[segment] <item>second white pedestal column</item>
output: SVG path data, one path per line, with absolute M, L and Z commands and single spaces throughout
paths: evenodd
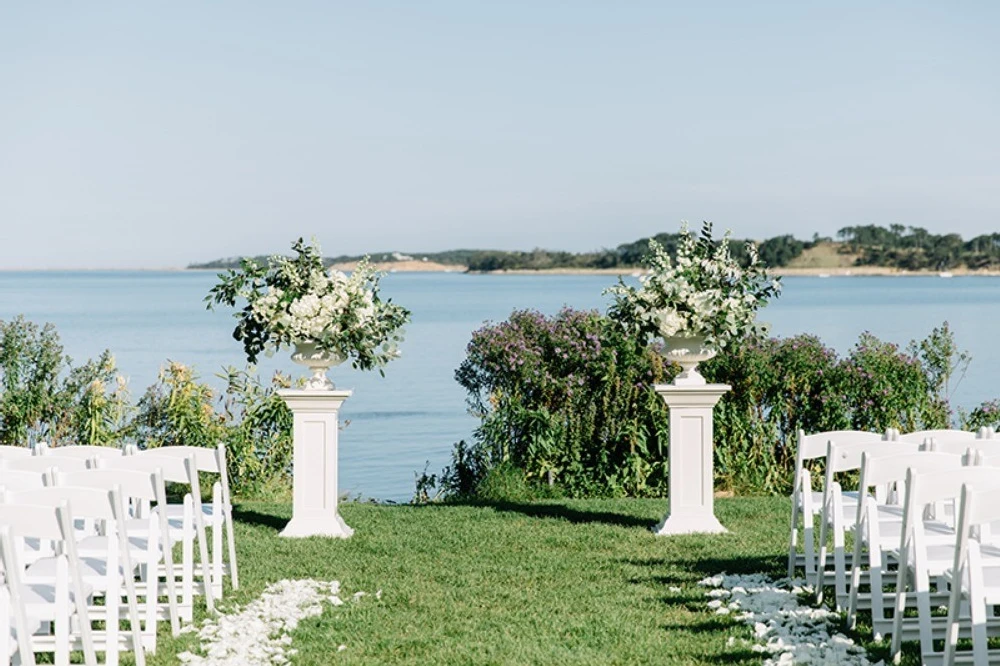
M 338 512 L 338 448 L 339 408 L 353 392 L 344 390 L 280 390 L 280 394 L 294 414 L 293 445 L 293 517 L 280 535 L 287 537 L 321 536 L 347 538 L 353 534 L 353 529 L 346 525 Z
M 730 385 L 717 384 L 685 385 L 661 384 L 654 387 L 657 393 L 662 396 L 669 408 L 670 428 L 669 451 L 669 513 L 653 530 L 659 535 L 727 532 L 714 515 L 713 426 L 713 409 L 723 394 L 731 389 Z

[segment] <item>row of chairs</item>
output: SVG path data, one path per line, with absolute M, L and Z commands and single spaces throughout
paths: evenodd
M 920 641 L 921 663 L 936 664 L 971 660 L 978 666 L 995 663 L 1000 654 L 989 653 L 987 635 L 1000 635 L 1000 618 L 993 618 L 993 606 L 1000 604 L 1000 544 L 989 524 L 1000 520 L 1000 441 L 989 432 L 934 431 L 901 436 L 897 433 L 821 433 L 827 438 L 826 473 L 820 508 L 819 556 L 814 560 L 817 600 L 821 600 L 832 563 L 836 606 L 845 610 L 848 624 L 854 628 L 860 609 L 871 610 L 871 625 L 876 637 L 892 636 L 891 651 L 895 662 L 899 661 L 903 641 Z M 836 473 L 853 470 L 861 474 L 856 492 L 844 493 L 833 478 Z M 973 653 L 956 651 L 959 637 L 973 636 Z M 855 547 L 850 555 L 844 553 L 845 536 L 853 533 Z M 827 531 L 832 531 L 833 561 L 827 559 Z M 948 607 L 947 617 L 933 611 L 942 604 Z
M 0 634 L 0 651 L 19 663 L 32 664 L 36 653 L 53 651 L 56 664 L 68 664 L 71 650 L 82 650 L 86 664 L 96 663 L 96 652 L 104 651 L 106 663 L 117 664 L 120 650 L 134 650 L 136 664 L 145 664 L 145 651 L 155 652 L 157 622 L 167 619 L 175 636 L 193 616 L 194 596 L 203 595 L 209 612 L 222 595 L 224 575 L 234 590 L 239 584 L 224 448 L 172 447 L 140 451 L 136 448 L 86 447 L 0 447 L 0 556 L 6 577 L 0 591 L 0 620 L 13 628 Z M 211 503 L 202 502 L 199 472 L 216 474 Z M 168 502 L 166 483 L 183 484 L 183 501 L 175 505 Z M 174 562 L 174 545 L 180 544 L 181 560 Z M 211 528 L 212 544 L 209 549 L 206 526 Z M 223 550 L 223 531 L 229 537 Z

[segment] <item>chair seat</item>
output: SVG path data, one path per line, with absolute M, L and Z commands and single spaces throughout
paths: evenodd
M 880 525 L 900 524 L 903 516 L 903 508 L 895 505 L 878 505 L 878 513 Z M 856 526 L 857 510 L 857 503 L 852 506 L 844 505 L 843 510 L 843 521 L 848 530 L 854 530 Z
M 79 570 L 81 578 L 89 587 L 91 592 L 106 590 L 108 569 L 106 558 L 90 556 L 86 557 L 80 556 L 79 561 Z M 32 564 L 25 570 L 24 581 L 30 584 L 38 584 L 43 580 L 55 578 L 57 568 L 57 558 L 45 558 Z M 119 575 L 125 577 L 124 569 L 119 565 Z
M 947 544 L 939 542 L 925 547 L 925 564 L 928 576 L 943 576 L 954 566 L 955 548 L 954 543 Z M 990 566 L 1000 567 L 1000 545 L 982 545 L 981 550 L 982 559 Z M 898 556 L 898 548 L 887 551 L 894 556 Z
M 183 519 L 181 516 L 176 518 L 168 516 L 168 533 L 172 545 L 182 540 L 185 534 Z M 149 530 L 149 523 L 147 519 L 131 519 L 126 521 L 125 529 L 130 536 L 136 536 L 147 538 Z M 187 531 L 190 535 L 195 536 L 197 532 L 193 524 L 188 527 Z
M 857 501 L 858 495 L 857 491 L 849 491 L 841 493 L 842 503 L 845 508 L 850 507 L 852 512 L 856 511 Z M 812 510 L 813 514 L 818 515 L 822 513 L 824 498 L 824 493 L 819 491 L 814 491 L 811 493 L 812 505 Z
M 85 538 L 77 543 L 77 552 L 81 557 L 94 556 L 99 557 L 108 552 L 108 536 L 97 535 Z M 133 564 L 140 564 L 145 561 L 149 540 L 147 536 L 139 536 L 129 535 L 128 540 L 130 558 Z M 162 555 L 162 550 L 158 544 L 157 554 Z
M 225 521 L 222 512 L 215 513 L 215 509 L 213 503 L 202 503 L 202 515 L 206 526 L 220 525 Z M 183 517 L 183 513 L 184 509 L 183 505 L 171 504 L 166 507 L 166 515 L 171 522 L 176 521 L 180 521 Z
M 29 635 L 38 633 L 42 628 L 42 621 L 32 617 L 26 617 L 26 630 Z M 16 653 L 18 648 L 16 631 L 13 619 L 11 619 L 9 646 L 9 651 L 8 658 Z
M 26 614 L 32 622 L 49 621 L 54 620 L 56 608 L 54 604 L 56 596 L 55 585 L 44 583 L 31 583 L 23 586 L 20 592 L 20 597 Z M 93 591 L 92 587 L 85 583 L 83 583 L 83 592 L 89 598 Z M 70 600 L 75 603 L 75 597 L 70 589 Z
M 954 530 L 946 524 L 935 521 L 924 521 L 924 534 L 928 547 L 936 545 L 954 546 L 955 536 Z M 883 550 L 887 551 L 898 550 L 898 546 L 901 540 L 903 526 L 901 522 L 893 521 L 880 521 L 879 528 L 879 543 Z

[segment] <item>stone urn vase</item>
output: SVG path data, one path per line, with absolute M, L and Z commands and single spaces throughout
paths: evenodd
M 347 358 L 337 353 L 326 350 L 317 349 L 317 343 L 310 341 L 304 341 L 295 343 L 295 350 L 291 357 L 293 362 L 308 367 L 312 372 L 311 377 L 306 380 L 305 388 L 309 390 L 335 390 L 335 385 L 326 375 L 327 369 L 342 364 Z
M 673 383 L 678 386 L 700 386 L 706 384 L 706 380 L 697 370 L 698 363 L 709 360 L 717 355 L 717 350 L 706 345 L 706 336 L 692 335 L 675 335 L 664 337 L 665 348 L 664 355 L 666 359 L 677 363 L 682 367 L 682 371 L 675 379 Z

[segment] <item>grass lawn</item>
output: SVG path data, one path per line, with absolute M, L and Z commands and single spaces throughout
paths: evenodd
M 784 574 L 789 502 L 783 498 L 718 499 L 717 514 L 731 534 L 657 537 L 648 530 L 666 512 L 665 500 L 562 500 L 527 504 L 395 506 L 346 504 L 341 513 L 356 532 L 352 540 L 286 539 L 276 536 L 291 514 L 288 505 L 240 502 L 236 513 L 241 589 L 224 603 L 251 601 L 270 583 L 287 577 L 341 581 L 343 599 L 360 590 L 371 595 L 301 623 L 293 637 L 299 664 L 760 664 L 761 656 L 738 644 L 727 647 L 727 636 L 749 637 L 749 630 L 736 621 L 711 614 L 698 579 L 720 572 Z M 165 636 L 150 664 L 176 664 L 175 654 L 198 645 L 193 633 L 175 639 Z M 381 588 L 381 601 L 372 594 Z

